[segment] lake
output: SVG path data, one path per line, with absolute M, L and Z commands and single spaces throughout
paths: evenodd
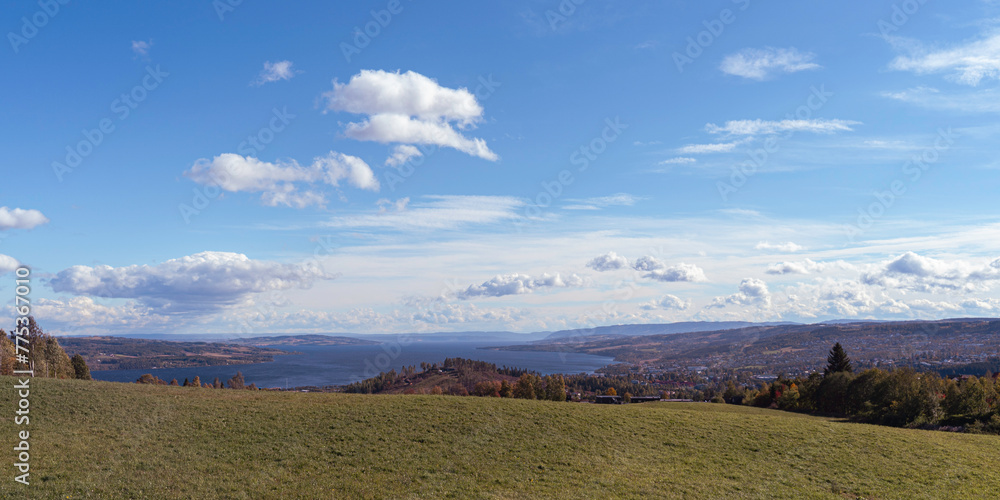
M 349 346 L 268 346 L 303 354 L 276 356 L 274 362 L 242 365 L 155 369 L 92 371 L 92 376 L 95 380 L 126 382 L 133 382 L 145 373 L 150 373 L 168 382 L 175 377 L 180 384 L 186 378 L 200 377 L 201 381 L 210 383 L 216 376 L 224 382 L 238 371 L 242 372 L 247 384 L 254 383 L 259 387 L 288 387 L 342 385 L 365 379 L 391 369 L 400 370 L 403 366 L 415 365 L 419 372 L 420 362 L 439 363 L 446 358 L 458 357 L 486 361 L 497 365 L 522 368 L 543 374 L 562 373 L 567 374 L 588 373 L 613 362 L 613 358 L 575 353 L 503 351 L 480 349 L 480 347 L 504 345 L 504 342 L 452 342 L 416 341 L 399 336 L 396 340 L 377 345 Z

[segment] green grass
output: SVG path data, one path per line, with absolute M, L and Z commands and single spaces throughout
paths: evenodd
M 13 482 L 13 451 L 6 452 L 7 478 L 0 481 L 1 498 L 709 498 L 892 498 L 1000 498 L 1000 470 L 996 467 L 1000 437 L 886 428 L 753 408 L 703 404 L 665 403 L 613 406 L 465 397 L 254 392 L 34 379 L 31 394 L 31 486 Z M 0 406 L 11 415 L 15 406 L 13 379 L 0 376 Z M 11 417 L 0 420 L 2 442 L 13 443 L 16 430 Z

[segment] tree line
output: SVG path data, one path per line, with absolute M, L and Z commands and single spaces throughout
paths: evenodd
M 722 397 L 728 402 L 793 411 L 844 416 L 856 421 L 900 427 L 954 430 L 982 433 L 1000 433 L 1000 390 L 996 376 L 963 376 L 956 379 L 941 377 L 937 372 L 917 372 L 910 368 L 900 368 L 887 371 L 874 367 L 855 374 L 850 359 L 838 342 L 830 351 L 827 365 L 822 376 L 818 373 L 792 379 L 781 377 L 755 391 L 728 388 Z
M 27 339 L 28 353 L 20 352 L 26 359 L 27 363 L 19 361 L 15 340 L 18 324 L 10 334 L 0 328 L 0 375 L 13 375 L 14 369 L 25 369 L 30 366 L 34 371 L 34 377 L 91 380 L 90 370 L 84 358 L 78 354 L 70 358 L 60 345 L 57 339 L 44 332 L 32 316 L 28 316 L 27 335 L 22 335 L 22 346 Z

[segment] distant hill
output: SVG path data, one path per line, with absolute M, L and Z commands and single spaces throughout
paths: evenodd
M 517 351 L 564 351 L 615 357 L 616 362 L 639 363 L 670 370 L 697 367 L 755 370 L 770 373 L 798 373 L 824 365 L 829 348 L 836 342 L 842 343 L 858 366 L 912 366 L 924 369 L 938 369 L 950 364 L 959 365 L 983 361 L 1000 353 L 1000 319 L 965 318 L 934 321 L 863 322 L 803 325 L 799 324 L 757 325 L 743 328 L 666 334 L 585 336 L 575 339 L 571 337 L 516 346 L 502 346 L 493 349 Z
M 613 336 L 642 336 L 726 330 L 751 327 L 785 325 L 792 325 L 797 323 L 783 322 L 767 322 L 763 323 L 743 322 L 678 322 L 665 324 L 645 324 L 605 326 L 586 329 L 579 329 L 556 331 L 546 336 L 541 342 L 586 339 L 590 337 Z
M 245 364 L 271 362 L 274 355 L 282 355 L 295 354 L 288 351 L 251 346 L 210 342 L 183 342 L 117 337 L 59 337 L 58 341 L 68 355 L 79 354 L 83 356 L 91 370 L 146 369 Z
M 226 341 L 235 344 L 246 344 L 260 346 L 321 346 L 344 345 L 375 345 L 380 344 L 380 342 L 349 337 L 312 334 L 300 335 L 276 336 L 234 338 Z

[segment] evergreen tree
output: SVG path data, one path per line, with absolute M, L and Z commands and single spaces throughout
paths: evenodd
M 190 386 L 190 382 L 188 378 L 185 378 L 184 383 L 183 381 L 182 387 L 188 387 Z
M 851 362 L 840 343 L 838 341 L 832 348 L 828 356 L 828 365 L 824 371 L 824 376 L 834 373 L 844 372 L 851 373 L 853 369 Z
M 80 354 L 76 354 L 72 357 L 71 361 L 74 371 L 76 379 L 86 380 L 90 380 L 92 379 L 89 368 L 84 358 Z

